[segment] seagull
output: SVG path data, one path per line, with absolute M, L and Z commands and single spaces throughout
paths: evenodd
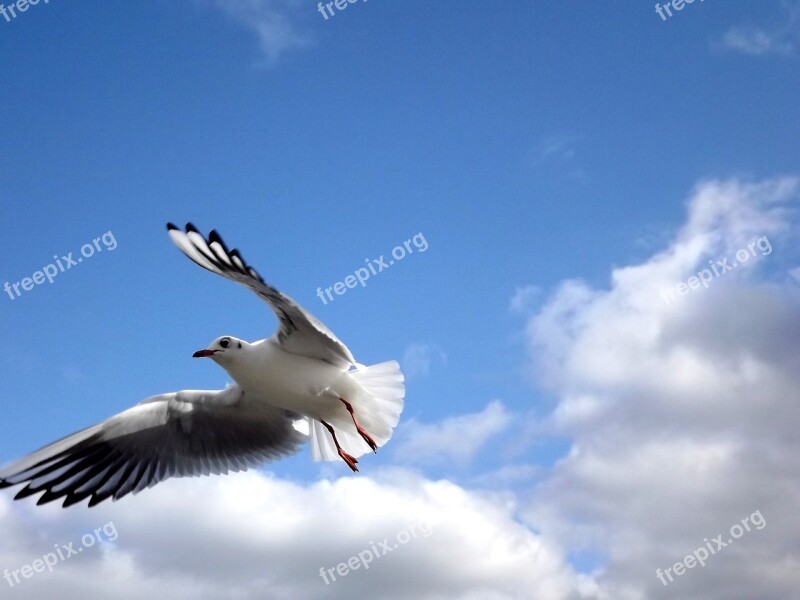
M 241 471 L 295 453 L 304 442 L 309 442 L 313 460 L 343 460 L 353 472 L 358 472 L 357 458 L 388 443 L 402 411 L 405 392 L 403 375 L 396 360 L 369 366 L 357 363 L 352 353 L 325 325 L 290 298 L 265 282 L 236 249 L 230 251 L 218 233 L 212 230 L 207 239 L 189 222 L 184 231 L 169 223 L 167 227 L 170 238 L 185 255 L 201 267 L 247 287 L 267 303 L 277 316 L 279 326 L 272 337 L 251 343 L 229 335 L 215 339 L 208 347 L 192 354 L 196 358 L 208 358 L 226 370 L 234 382 L 222 390 L 186 390 L 154 396 L 98 424 L 61 439 L 0 470 L 0 489 L 26 483 L 14 498 L 18 500 L 43 492 L 36 503 L 40 505 L 63 498 L 64 509 L 88 498 L 90 507 L 110 498 L 114 501 L 173 477 L 190 477 Z

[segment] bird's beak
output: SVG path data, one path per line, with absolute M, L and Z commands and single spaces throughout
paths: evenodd
M 196 352 L 193 354 L 193 358 L 208 357 L 212 356 L 214 355 L 216 351 L 209 350 L 207 349 L 203 349 L 205 350 L 200 350 Z

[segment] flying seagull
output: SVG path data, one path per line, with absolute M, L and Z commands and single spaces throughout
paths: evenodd
M 296 452 L 304 441 L 310 441 L 313 460 L 342 460 L 355 472 L 359 456 L 387 444 L 403 410 L 404 378 L 396 360 L 368 366 L 357 363 L 350 350 L 321 322 L 288 297 L 265 282 L 236 249 L 229 250 L 217 232 L 212 230 L 206 240 L 190 222 L 184 231 L 168 223 L 169 237 L 197 265 L 251 289 L 273 309 L 280 323 L 273 337 L 251 343 L 232 336 L 222 336 L 192 356 L 209 358 L 226 370 L 235 382 L 222 390 L 186 390 L 151 397 L 103 422 L 55 442 L 0 470 L 0 488 L 27 483 L 14 497 L 19 500 L 42 492 L 37 505 L 64 498 L 63 508 L 89 498 L 89 507 L 111 498 L 115 501 L 172 477 L 187 477 L 240 471 Z

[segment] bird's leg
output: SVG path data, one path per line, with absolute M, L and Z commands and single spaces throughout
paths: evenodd
M 320 421 L 323 425 L 329 431 L 336 446 L 339 455 L 352 470 L 354 472 L 358 472 L 357 463 L 357 459 L 348 453 L 340 446 L 333 428 L 330 424 L 323 420 Z
M 343 398 L 339 397 L 339 399 L 345 406 L 351 416 L 355 426 L 359 434 L 370 447 L 374 453 L 377 453 L 378 446 L 373 439 L 360 425 L 354 413 L 353 407 L 348 401 Z

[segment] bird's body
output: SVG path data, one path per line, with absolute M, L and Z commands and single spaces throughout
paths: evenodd
M 225 354 L 230 357 L 209 355 L 224 368 L 242 391 L 244 398 L 254 402 L 263 402 L 308 417 L 312 441 L 312 452 L 315 458 L 333 459 L 333 454 L 326 443 L 327 435 L 315 428 L 315 423 L 328 423 L 347 440 L 342 442 L 347 454 L 357 458 L 370 450 L 370 444 L 360 437 L 352 435 L 353 419 L 342 399 L 346 399 L 357 408 L 360 423 L 379 446 L 388 441 L 402 406 L 394 402 L 385 403 L 377 400 L 387 395 L 387 390 L 393 390 L 394 398 L 402 391 L 402 378 L 395 363 L 383 363 L 374 367 L 334 365 L 324 360 L 286 352 L 277 337 L 251 343 L 231 337 L 222 338 L 230 342 Z M 293 377 L 286 377 L 286 373 L 295 373 Z
M 230 364 L 220 363 L 247 395 L 261 396 L 269 399 L 269 404 L 318 419 L 331 418 L 332 408 L 345 410 L 335 397 L 332 402 L 324 391 L 334 389 L 345 397 L 351 396 L 351 384 L 346 370 L 324 361 L 286 352 L 274 338 L 270 338 L 249 344 L 242 342 L 241 355 L 242 359 Z M 282 376 L 288 372 L 297 373 L 297 376 L 290 379 Z
M 173 242 L 190 258 L 205 269 L 249 287 L 270 305 L 281 323 L 274 336 L 252 343 L 230 336 L 219 338 L 193 356 L 210 358 L 226 370 L 236 383 L 223 390 L 186 390 L 151 397 L 112 418 L 53 443 L 0 470 L 0 488 L 26 483 L 16 500 L 40 493 L 39 504 L 63 498 L 65 507 L 89 498 L 89 505 L 135 493 L 168 478 L 225 473 L 247 469 L 295 452 L 302 443 L 309 440 L 314 460 L 343 460 L 355 472 L 358 457 L 382 446 L 389 440 L 403 410 L 403 375 L 394 360 L 367 367 L 356 362 L 350 350 L 315 317 L 265 282 L 242 258 L 236 249 L 230 252 L 214 230 L 206 240 L 190 223 L 184 232 L 169 224 L 168 229 Z M 306 420 L 308 435 L 301 434 L 296 423 Z

